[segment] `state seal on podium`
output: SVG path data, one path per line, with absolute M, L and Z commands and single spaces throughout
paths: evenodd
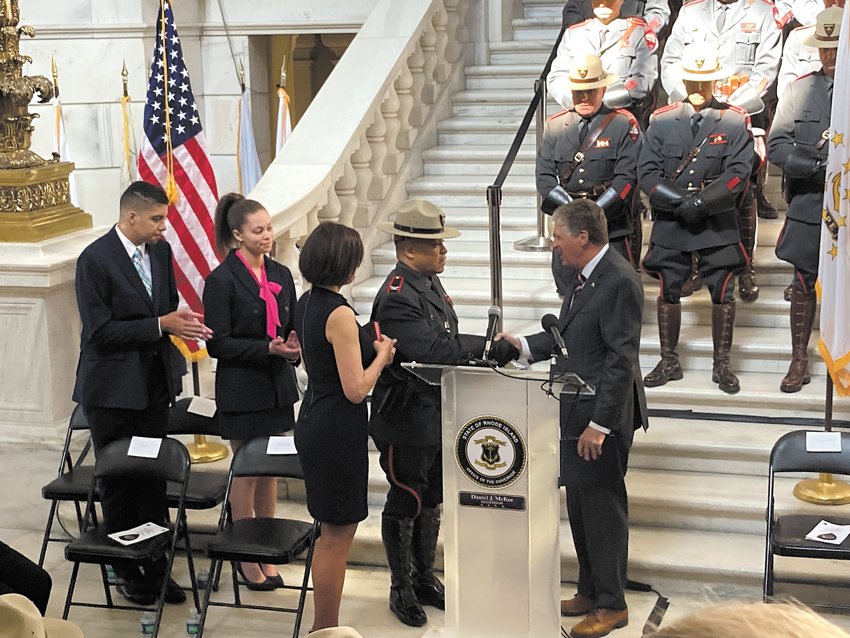
M 478 416 L 468 421 L 459 429 L 455 444 L 455 460 L 466 477 L 478 486 L 491 489 L 498 489 L 511 485 L 521 476 L 525 469 L 527 456 L 526 444 L 516 427 L 504 419 L 496 416 Z

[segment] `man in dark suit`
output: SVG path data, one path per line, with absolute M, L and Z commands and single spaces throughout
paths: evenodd
M 577 400 L 567 387 L 561 395 L 561 483 L 567 486 L 567 504 L 572 533 L 579 563 L 578 594 L 560 604 L 563 616 L 586 616 L 570 630 L 573 638 L 596 638 L 628 624 L 628 613 L 625 598 L 628 540 L 627 494 L 624 480 L 634 429 L 649 426 L 638 358 L 642 317 L 643 292 L 639 276 L 627 261 L 608 245 L 606 218 L 602 209 L 590 200 L 577 200 L 555 209 L 553 238 L 565 264 L 578 270 L 573 293 L 564 298 L 558 326 L 570 356 L 559 363 L 562 370 L 575 373 L 595 390 L 595 395 Z M 544 332 L 524 338 L 500 335 L 513 343 L 530 362 L 548 358 L 556 346 L 552 334 Z
M 84 407 L 90 426 L 95 453 L 114 440 L 135 436 L 165 437 L 169 405 L 174 399 L 169 335 L 198 339 L 210 338 L 211 332 L 202 322 L 202 317 L 187 309 L 179 310 L 170 245 L 162 240 L 169 201 L 160 187 L 143 182 L 135 182 L 121 195 L 119 224 L 86 248 L 79 257 L 76 270 L 76 295 L 82 326 L 80 353 L 73 399 Z M 100 492 L 105 528 L 111 533 L 149 522 L 164 523 L 167 515 L 165 484 L 123 480 L 101 481 Z M 145 566 L 145 575 L 137 568 L 115 565 L 116 572 L 125 582 L 120 592 L 134 604 L 152 604 L 164 577 L 165 559 Z M 165 601 L 182 602 L 186 596 L 170 577 Z

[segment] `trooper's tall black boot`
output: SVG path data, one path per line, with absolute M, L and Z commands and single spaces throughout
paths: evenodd
M 397 518 L 383 513 L 382 518 L 382 537 L 391 573 L 391 587 L 389 601 L 390 608 L 401 622 L 409 626 L 419 627 L 424 625 L 427 621 L 425 613 L 414 592 L 411 572 L 412 564 L 411 558 L 414 522 L 412 518 Z
M 445 610 L 445 591 L 444 586 L 434 574 L 434 566 L 441 516 L 439 507 L 433 508 L 424 508 L 414 522 L 413 544 L 414 590 L 420 604 L 434 607 L 441 610 Z

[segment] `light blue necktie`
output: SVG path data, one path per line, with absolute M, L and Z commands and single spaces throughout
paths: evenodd
M 143 266 L 142 261 L 142 254 L 141 249 L 137 247 L 133 255 L 132 260 L 135 268 L 138 273 L 149 296 L 152 298 L 152 283 L 150 278 Z

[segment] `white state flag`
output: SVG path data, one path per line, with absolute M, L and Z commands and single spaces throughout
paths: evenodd
M 292 127 L 289 104 L 291 100 L 283 87 L 278 88 L 279 102 L 277 122 L 275 151 L 277 156 L 292 132 Z
M 64 120 L 64 115 L 62 109 L 60 97 L 54 97 L 51 102 L 54 110 L 54 128 L 55 132 L 54 137 L 54 150 L 59 156 L 62 161 L 72 162 Z M 74 173 L 72 172 L 68 176 L 69 186 L 70 201 L 74 206 L 78 206 L 78 199 Z
M 840 396 L 850 396 L 850 238 L 848 234 L 848 217 L 850 213 L 850 25 L 850 11 L 844 11 L 836 65 L 831 116 L 831 125 L 820 248 L 818 292 L 821 301 L 819 350 L 831 375 L 836 391 Z
M 262 174 L 252 123 L 250 107 L 247 90 L 240 97 L 240 109 L 238 133 L 238 151 L 237 158 L 239 185 L 239 192 L 244 195 L 249 194 L 260 179 Z

